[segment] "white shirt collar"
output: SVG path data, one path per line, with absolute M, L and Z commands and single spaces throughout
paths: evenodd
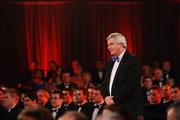
M 122 59 L 122 58 L 126 51 L 126 48 L 118 57 L 120 62 Z
M 52 108 L 52 110 L 57 110 L 62 107 L 60 106 L 56 108 Z
M 14 107 L 15 109 L 16 105 L 16 104 L 13 106 L 9 109 L 8 110 L 9 113 Z

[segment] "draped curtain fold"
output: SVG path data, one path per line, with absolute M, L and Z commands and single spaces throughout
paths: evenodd
M 56 4 L 38 4 L 40 3 L 27 4 L 25 2 L 20 4 L 17 3 L 16 12 L 16 17 L 19 24 L 17 29 L 19 32 L 19 47 L 20 51 L 23 51 L 20 58 L 27 61 L 24 63 L 28 65 L 29 67 L 32 61 L 38 61 L 42 69 L 47 70 L 48 68 L 48 62 L 51 60 L 55 60 L 62 66 L 66 68 L 70 68 L 70 64 L 73 59 L 78 59 L 82 64 L 85 69 L 91 69 L 95 64 L 95 60 L 101 60 L 105 63 L 110 56 L 107 51 L 106 38 L 110 33 L 115 32 L 119 32 L 125 35 L 127 39 L 128 46 L 128 50 L 137 56 L 141 57 L 141 31 L 140 10 L 140 6 L 138 3 L 134 4 L 115 4 L 111 2 L 99 3 L 94 2 L 81 4 L 81 3 L 70 2 L 64 3 L 65 2 L 60 2 Z

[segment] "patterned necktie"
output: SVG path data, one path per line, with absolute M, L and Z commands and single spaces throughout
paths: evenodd
M 113 62 L 117 62 L 115 61 L 119 62 L 119 57 L 115 56 L 113 56 L 112 59 Z

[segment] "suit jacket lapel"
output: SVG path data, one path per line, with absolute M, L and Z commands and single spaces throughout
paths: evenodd
M 115 93 L 115 88 L 117 88 L 117 86 L 116 85 L 118 85 L 118 87 L 120 87 L 119 85 L 121 85 L 121 83 L 122 81 L 121 81 L 122 79 L 121 79 L 121 74 L 123 73 L 124 70 L 124 65 L 126 64 L 124 63 L 126 61 L 126 58 L 128 53 L 127 51 L 124 54 L 121 60 L 115 75 L 115 77 L 114 77 L 113 85 L 112 85 L 112 95 L 113 95 L 113 93 Z M 119 81 L 120 84 L 116 84 L 117 81 Z M 119 75 L 120 77 L 118 78 Z M 115 87 L 116 86 L 116 87 Z

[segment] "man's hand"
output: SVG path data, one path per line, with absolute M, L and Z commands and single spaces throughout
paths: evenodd
M 107 105 L 109 105 L 114 104 L 113 97 L 115 96 L 107 96 L 106 98 L 105 96 L 105 101 Z

